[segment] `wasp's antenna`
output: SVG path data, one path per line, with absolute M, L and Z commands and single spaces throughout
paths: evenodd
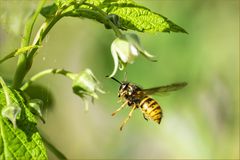
M 112 79 L 120 84 L 122 84 L 120 81 L 113 77 L 110 78 Z

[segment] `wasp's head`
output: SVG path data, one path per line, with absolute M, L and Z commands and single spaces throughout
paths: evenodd
M 112 79 L 120 84 L 119 92 L 118 93 L 118 97 L 124 97 L 131 96 L 134 91 L 135 87 L 136 89 L 135 85 L 134 85 L 130 83 L 125 81 L 121 82 L 113 77 L 111 77 Z
M 121 83 L 118 94 L 118 97 L 125 97 L 128 93 L 129 88 L 128 90 L 129 87 L 129 83 L 128 82 L 125 82 Z
M 125 97 L 125 98 L 133 95 L 131 94 L 134 94 L 135 90 L 136 92 L 137 86 L 128 82 L 123 82 L 120 87 L 119 89 L 119 93 L 118 96 L 121 97 Z

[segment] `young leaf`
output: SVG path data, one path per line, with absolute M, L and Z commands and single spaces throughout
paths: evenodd
M 4 118 L 0 113 L 0 159 L 47 159 L 46 151 L 39 133 L 36 126 L 36 121 L 33 115 L 28 108 L 24 103 L 24 100 L 19 92 L 15 90 L 11 89 L 9 94 L 12 102 L 17 105 L 21 107 L 21 112 L 20 117 L 18 117 L 16 121 L 17 124 L 17 128 L 14 128 L 13 124 L 6 118 Z M 4 107 L 6 107 L 6 103 L 5 96 L 2 89 L 0 89 L 0 110 L 1 112 Z

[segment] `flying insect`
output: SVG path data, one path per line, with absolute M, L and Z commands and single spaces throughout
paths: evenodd
M 120 99 L 120 103 L 123 99 L 125 102 L 116 111 L 112 113 L 112 117 L 113 116 L 127 105 L 132 108 L 128 115 L 128 116 L 122 123 L 120 127 L 120 130 L 122 130 L 124 125 L 125 125 L 132 115 L 133 111 L 138 108 L 142 111 L 144 119 L 147 120 L 152 120 L 160 124 L 161 120 L 163 116 L 162 110 L 158 102 L 149 96 L 150 95 L 158 93 L 165 93 L 178 90 L 186 86 L 187 84 L 186 82 L 176 83 L 175 83 L 168 85 L 151 88 L 147 89 L 143 89 L 140 87 L 132 83 L 125 81 L 121 82 L 113 77 L 110 78 L 112 79 L 120 84 L 120 87 L 118 92 L 118 96 Z

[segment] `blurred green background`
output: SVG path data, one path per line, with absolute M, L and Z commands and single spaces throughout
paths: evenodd
M 35 58 L 32 68 L 26 79 L 40 71 L 49 68 L 63 68 L 76 73 L 90 67 L 101 82 L 104 89 L 107 93 L 103 95 L 91 105 L 88 112 L 84 112 L 84 105 L 82 100 L 72 93 L 70 81 L 61 75 L 52 75 L 43 78 L 36 83 L 51 91 L 51 95 L 45 93 L 43 89 L 34 90 L 41 96 L 52 102 L 44 115 L 46 124 L 39 122 L 38 126 L 47 138 L 70 159 L 102 158 L 107 159 L 119 158 L 134 159 L 214 159 L 239 159 L 239 0 L 205 0 L 201 1 L 195 0 L 138 0 L 137 2 L 165 16 L 188 31 L 189 35 L 178 33 L 139 33 L 142 44 L 147 51 L 157 56 L 158 62 L 153 64 L 142 57 L 138 58 L 133 65 L 129 65 L 126 69 L 128 80 L 145 88 L 168 84 L 175 82 L 185 81 L 189 84 L 186 88 L 162 97 L 154 96 L 162 107 L 164 116 L 160 125 L 152 121 L 144 121 L 140 110 L 136 110 L 122 132 L 119 131 L 119 126 L 130 110 L 130 108 L 125 109 L 112 118 L 111 113 L 119 107 L 117 100 L 117 93 L 119 85 L 104 76 L 110 74 L 113 69 L 113 62 L 110 51 L 110 46 L 115 34 L 110 30 L 105 30 L 103 25 L 91 20 L 75 18 L 64 18 L 51 30 L 38 54 Z M 36 1 L 24 0 L 20 1 L 8 0 L 10 1 L 0 0 L 0 57 L 19 47 L 27 17 L 36 6 Z M 15 71 L 17 59 L 14 58 L 0 65 L 0 75 L 7 79 L 11 80 Z M 34 32 L 44 20 L 42 16 L 37 22 Z M 124 73 L 119 71 L 115 77 L 122 80 Z M 49 151 L 49 159 L 57 158 Z

